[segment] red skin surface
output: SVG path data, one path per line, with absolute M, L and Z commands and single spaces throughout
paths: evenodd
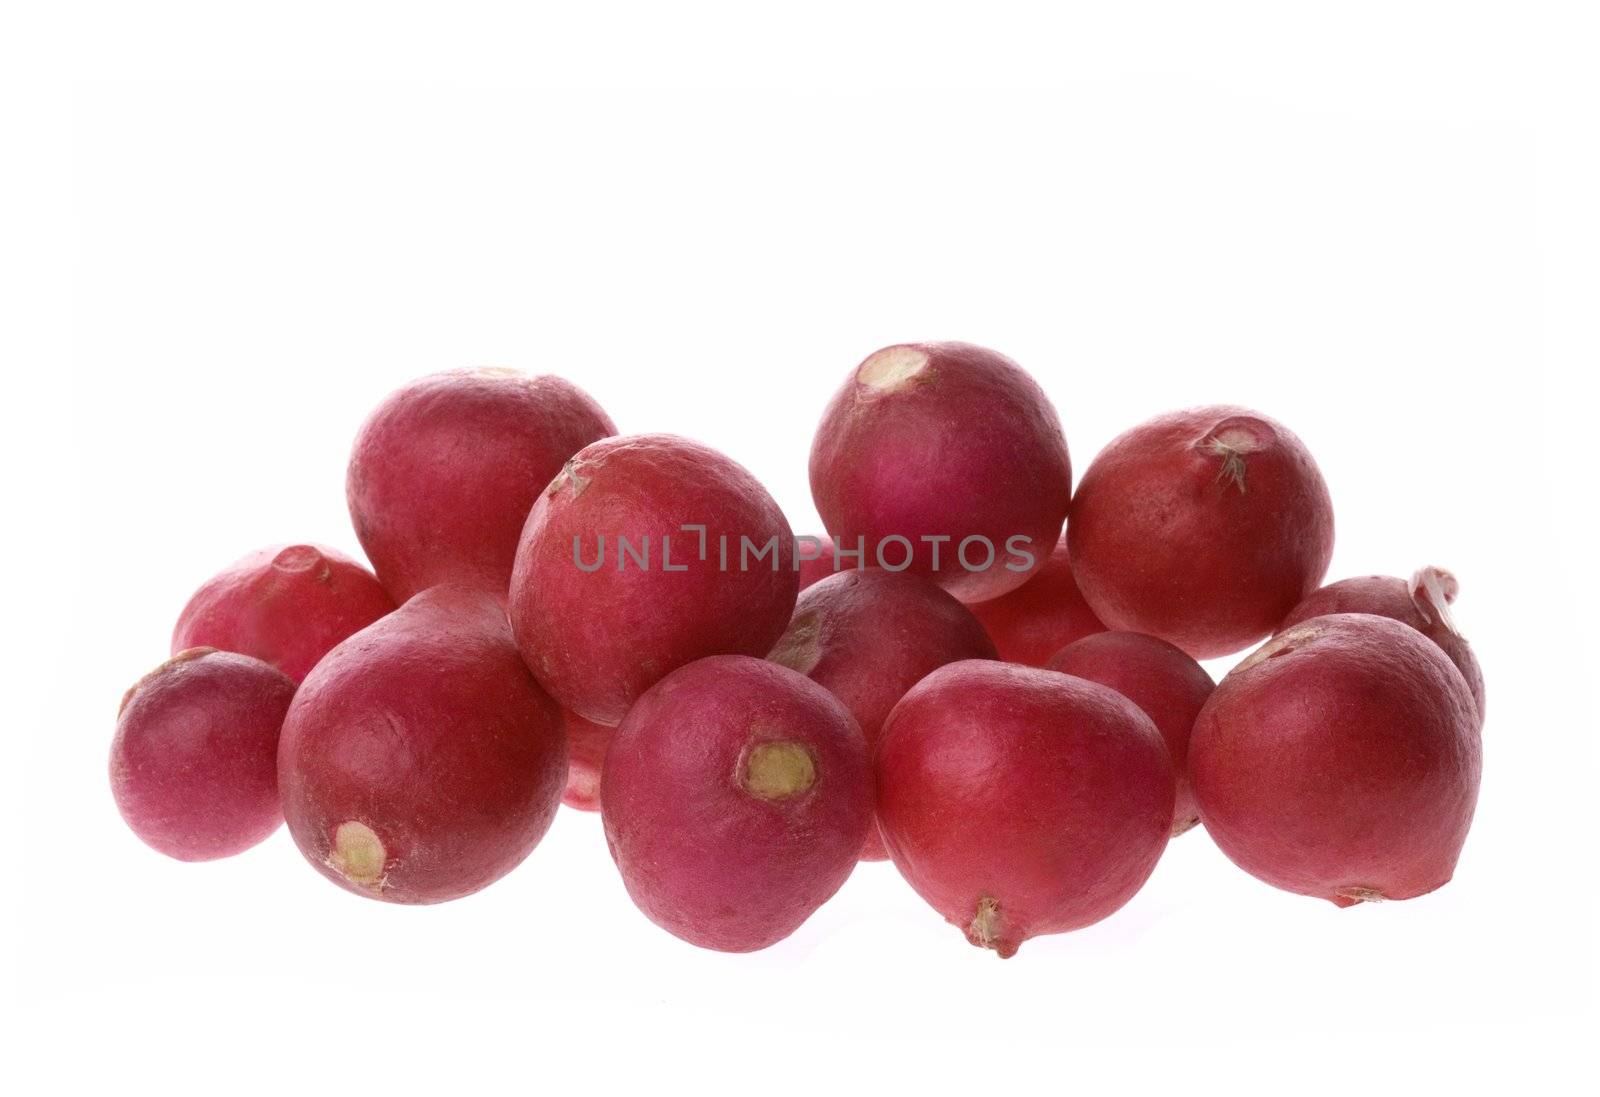
M 1271 634 L 1287 613 L 1319 584 L 1331 557 L 1335 532 L 1331 500 L 1319 470 L 1301 441 L 1279 423 L 1244 408 L 1217 405 L 1158 416 L 1114 439 L 1092 462 L 1074 497 L 1067 534 L 1074 575 L 1090 607 L 1109 628 L 1160 636 L 1199 659 L 1227 656 Z
M 799 589 L 803 591 L 823 579 L 835 574 L 835 553 L 833 541 L 824 535 L 815 535 L 818 542 L 816 557 L 808 557 L 802 554 L 805 550 L 797 546 L 797 564 L 799 579 Z
M 562 721 L 566 733 L 568 749 L 568 778 L 562 800 L 568 806 L 578 810 L 596 812 L 600 810 L 600 786 L 605 756 L 615 728 L 590 722 L 566 709 L 562 711 Z
M 1057 651 L 1083 637 L 1106 630 L 1084 599 L 1071 570 L 1064 536 L 1058 543 L 1042 568 L 1022 586 L 998 598 L 969 606 L 994 641 L 1002 660 L 1042 668 Z
M 838 698 L 855 719 L 871 748 L 892 708 L 910 688 L 940 666 L 961 660 L 997 658 L 995 647 L 974 615 L 952 596 L 928 580 L 915 576 L 868 569 L 831 576 L 802 593 L 788 628 L 775 646 L 768 659 L 809 677 Z M 882 861 L 888 856 L 876 827 L 871 827 L 860 859 Z
M 1341 906 L 1374 899 L 1402 900 L 1424 894 L 1448 883 L 1469 828 L 1479 788 L 1481 757 L 1478 714 L 1465 682 L 1443 653 L 1416 630 L 1386 617 L 1364 614 L 1320 616 L 1286 630 L 1240 664 L 1221 682 L 1199 717 L 1190 740 L 1189 768 L 1203 823 L 1222 851 L 1247 872 L 1281 889 L 1331 900 Z
M 1336 613 L 1369 613 L 1403 622 L 1434 641 L 1464 675 L 1481 715 L 1486 714 L 1485 686 L 1481 669 L 1468 641 L 1457 631 L 1448 608 L 1460 589 L 1454 576 L 1442 568 L 1426 567 L 1418 570 L 1409 581 L 1393 576 L 1366 576 L 1343 580 L 1321 588 L 1302 601 L 1285 619 L 1279 631 L 1315 617 Z
M 194 647 L 175 656 L 132 686 L 122 701 L 110 757 L 110 786 L 123 819 L 148 846 L 184 862 L 210 860 L 240 853 L 268 837 L 282 821 L 277 788 L 276 757 L 279 732 L 295 690 L 295 683 L 271 665 L 245 655 Z
M 392 611 L 396 606 L 376 577 L 358 562 L 333 549 L 312 545 L 273 545 L 242 558 L 203 584 L 184 607 L 175 627 L 170 648 L 173 653 L 200 646 L 250 655 L 272 664 L 297 683 L 338 643 Z
M 766 947 L 788 936 L 842 885 L 855 864 L 872 817 L 871 772 L 865 739 L 843 705 L 823 688 L 787 668 L 739 655 L 707 658 L 673 672 L 640 698 L 617 729 L 602 779 L 602 815 L 608 844 L 632 899 L 654 923 L 698 947 L 744 953 Z M 752 764 L 776 743 L 808 760 L 808 779 L 778 790 L 752 781 Z
M 1125 904 L 1146 881 L 1167 843 L 1174 807 L 1174 770 L 1159 731 L 1132 701 L 1103 686 L 1058 673 L 997 662 L 971 661 L 944 666 L 923 680 L 895 707 L 883 729 L 876 756 L 878 819 L 892 859 L 914 889 L 973 943 L 1009 958 L 1028 937 L 1073 930 L 1097 922 Z
M 595 440 L 616 433 L 611 419 L 585 392 L 555 376 L 532 377 L 510 370 L 488 369 L 435 374 L 416 380 L 390 395 L 365 421 L 355 441 L 347 474 L 347 500 L 357 535 L 378 576 L 398 604 L 429 587 L 446 583 L 468 583 L 503 597 L 522 527 L 534 500 L 574 453 Z
M 559 710 L 540 689 L 518 657 L 498 598 L 474 588 L 449 586 L 431 589 L 334 649 L 302 683 L 284 725 L 278 759 L 283 808 L 291 834 L 310 863 L 335 883 L 358 894 L 395 903 L 434 903 L 466 896 L 495 881 L 522 861 L 544 835 L 558 806 L 568 770 Z M 341 846 L 347 825 L 376 839 L 372 845 Z
M 867 566 L 884 563 L 898 568 L 907 547 L 897 541 L 883 546 L 884 561 L 877 560 L 878 545 L 890 535 L 907 538 L 915 552 L 909 571 L 930 577 L 965 603 L 995 598 L 1022 585 L 1044 563 L 1045 547 L 1056 543 L 1071 495 L 1071 467 L 1066 443 L 1054 408 L 1034 380 L 1013 361 L 996 352 L 966 343 L 911 343 L 879 351 L 860 364 L 830 402 L 816 434 L 810 458 L 810 483 L 818 511 L 835 542 L 855 547 L 864 538 Z M 993 564 L 979 571 L 964 570 L 957 556 L 958 545 L 969 536 L 986 536 L 996 551 Z M 893 381 L 879 370 L 895 356 L 927 356 L 919 371 Z M 1006 544 L 1012 536 L 1027 537 L 1033 566 L 1010 570 Z M 938 545 L 939 569 L 933 569 L 934 546 L 920 539 L 925 536 L 948 536 L 952 540 Z M 967 551 L 970 564 L 983 565 L 986 553 L 976 541 Z
M 657 434 L 609 438 L 583 449 L 549 486 L 529 513 L 510 587 L 509 613 L 523 657 L 545 688 L 563 705 L 592 722 L 615 726 L 638 696 L 672 670 L 714 653 L 765 656 L 788 623 L 798 588 L 792 531 L 775 502 L 745 469 L 714 450 L 676 436 Z M 775 538 L 775 550 L 758 561 L 752 552 L 740 570 L 741 536 L 758 548 Z M 648 537 L 648 566 L 621 551 L 620 537 L 641 555 Z M 681 529 L 686 524 L 706 526 L 703 560 L 700 533 Z M 575 560 L 575 538 L 585 567 L 601 561 L 597 570 L 585 571 Z M 721 537 L 728 544 L 727 569 L 721 566 Z
M 1102 632 L 1081 639 L 1063 648 L 1048 662 L 1048 668 L 1103 685 L 1125 696 L 1150 717 L 1165 742 L 1174 765 L 1177 785 L 1172 828 L 1173 837 L 1190 829 L 1200 820 L 1186 771 L 1188 743 L 1195 720 L 1216 685 L 1203 668 L 1184 652 L 1167 642 L 1138 633 Z

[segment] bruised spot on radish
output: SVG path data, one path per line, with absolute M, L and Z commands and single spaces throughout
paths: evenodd
M 820 616 L 818 612 L 802 611 L 794 616 L 786 631 L 768 657 L 771 661 L 787 667 L 799 673 L 809 675 L 817 665 L 822 655 L 822 645 L 820 633 Z
M 891 392 L 901 387 L 925 370 L 929 361 L 928 354 L 914 346 L 901 345 L 889 347 L 874 353 L 862 362 L 857 371 L 857 380 L 870 389 L 880 392 Z
M 747 754 L 742 767 L 741 784 L 749 792 L 761 800 L 774 801 L 799 795 L 812 787 L 816 780 L 816 766 L 813 757 L 804 745 L 792 741 L 777 740 L 758 743 Z
M 375 832 L 365 824 L 358 821 L 346 821 L 335 828 L 332 848 L 329 860 L 330 866 L 352 884 L 363 886 L 382 886 L 387 858 L 385 847 Z
M 1315 624 L 1305 624 L 1277 635 L 1248 656 L 1234 668 L 1235 672 L 1242 672 L 1269 660 L 1292 654 L 1306 643 L 1320 636 L 1324 630 Z

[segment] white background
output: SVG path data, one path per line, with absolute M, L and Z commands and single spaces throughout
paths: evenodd
M 1100 5 L 1096 14 L 987 5 L 591 8 L 583 18 L 521 8 L 211 4 L 5 9 L 3 276 L 8 629 L 4 781 L 9 1090 L 548 1092 L 788 1090 L 1377 1092 L 1467 1080 L 1559 1092 L 1594 1084 L 1596 902 L 1593 373 L 1596 276 L 1595 36 L 1569 9 L 1528 4 Z M 181 865 L 145 849 L 117 820 L 103 768 L 121 691 L 163 656 L 171 623 L 193 586 L 236 556 L 269 542 L 312 539 L 354 551 L 341 491 L 346 450 L 362 415 L 396 384 L 437 369 L 492 364 L 563 374 L 592 392 L 625 431 L 679 431 L 725 450 L 767 483 L 802 532 L 818 530 L 804 475 L 810 435 L 827 396 L 859 359 L 882 344 L 954 337 L 996 346 L 1033 371 L 1057 403 L 1079 473 L 1108 438 L 1150 414 L 1193 403 L 1243 402 L 1286 421 L 1318 455 L 1336 502 L 1340 536 L 1330 578 L 1443 564 L 1462 578 L 1459 618 L 1485 666 L 1490 700 L 1480 812 L 1453 884 L 1423 900 L 1348 910 L 1275 891 L 1234 869 L 1199 830 L 1175 842 L 1143 892 L 1110 920 L 1070 936 L 1032 940 L 1008 963 L 968 946 L 883 865 L 866 865 L 794 938 L 753 957 L 701 953 L 658 930 L 632 908 L 607 857 L 597 817 L 565 811 L 527 863 L 488 892 L 447 906 L 404 910 L 348 896 L 305 866 L 285 833 L 229 862 Z

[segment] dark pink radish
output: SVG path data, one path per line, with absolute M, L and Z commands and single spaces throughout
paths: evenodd
M 616 724 L 641 693 L 674 669 L 712 654 L 766 655 L 789 621 L 798 587 L 792 530 L 774 501 L 746 470 L 718 452 L 683 438 L 659 434 L 610 438 L 579 452 L 535 503 L 522 536 L 510 589 L 510 616 L 524 659 L 543 685 L 564 706 L 594 723 Z
M 866 551 L 864 563 L 929 576 L 965 603 L 992 599 L 1022 585 L 1040 567 L 1059 536 L 1071 494 L 1071 466 L 1056 410 L 1033 379 L 1012 360 L 994 351 L 964 343 L 907 343 L 878 350 L 860 364 L 832 399 L 815 436 L 810 459 L 810 480 L 817 509 L 837 545 Z
M 408 384 L 386 398 L 359 429 L 347 473 L 347 499 L 357 534 L 376 573 L 397 602 L 442 583 L 467 583 L 503 596 L 524 521 L 536 497 L 577 450 L 616 431 L 610 419 L 586 393 L 559 377 L 527 375 L 502 368 L 433 374 Z
M 797 539 L 796 560 L 799 576 L 799 589 L 803 591 L 818 582 L 836 573 L 834 543 L 827 536 L 813 536 L 814 546 L 804 538 Z
M 558 806 L 568 772 L 559 710 L 540 689 L 518 657 L 500 601 L 490 593 L 459 585 L 428 590 L 332 650 L 301 685 L 284 725 L 278 760 L 283 806 L 291 834 L 309 862 L 332 881 L 357 894 L 396 903 L 433 903 L 459 898 L 491 884 L 522 861 L 544 835 Z
M 119 810 L 131 829 L 153 849 L 182 861 L 203 861 L 237 854 L 267 838 L 282 822 L 277 789 L 276 756 L 280 729 L 295 691 L 295 683 L 269 664 L 245 655 L 195 648 L 182 651 L 140 680 L 123 698 L 110 757 L 110 785 Z
M 1334 614 L 1313 618 L 1283 631 L 1242 662 L 1220 683 L 1195 724 L 1189 747 L 1190 774 L 1204 825 L 1225 854 L 1252 875 L 1285 890 L 1331 900 L 1339 906 L 1380 899 L 1403 900 L 1431 892 L 1450 880 L 1473 816 L 1482 761 L 1477 710 L 1465 681 L 1441 650 L 1418 631 L 1389 618 L 1366 614 Z
M 240 559 L 202 585 L 185 605 L 174 630 L 171 647 L 173 653 L 200 646 L 250 655 L 272 664 L 298 683 L 333 646 L 395 609 L 395 604 L 373 574 L 355 560 L 335 550 L 314 544 L 270 546 Z
M 870 746 L 876 743 L 883 722 L 899 699 L 915 684 L 938 667 L 964 659 L 996 659 L 995 647 L 973 614 L 947 592 L 921 577 L 871 569 L 841 572 L 802 592 L 789 626 L 768 658 L 809 677 L 842 701 L 857 722 Z M 862 860 L 882 860 L 887 856 L 875 826 L 870 829 Z
M 590 722 L 566 709 L 562 714 L 568 749 L 568 776 L 563 798 L 565 804 L 581 811 L 596 811 L 600 810 L 600 786 L 605 756 L 615 728 Z
M 709 949 L 741 953 L 765 948 L 790 935 L 843 884 L 855 864 L 871 820 L 871 775 L 865 740 L 845 708 L 823 688 L 785 667 L 739 655 L 702 659 L 667 676 L 640 698 L 616 731 L 602 777 L 602 815 L 608 843 L 632 899 L 653 922 L 687 942 Z
M 971 608 L 993 640 L 1002 660 L 1042 668 L 1058 650 L 1085 636 L 1106 630 L 1084 599 L 1072 574 L 1065 538 L 1060 539 L 1043 567 L 1022 586 L 996 599 L 972 604 Z
M 1402 621 L 1435 642 L 1461 671 L 1468 684 L 1481 715 L 1486 712 L 1485 687 L 1481 669 L 1469 643 L 1456 628 L 1449 608 L 1459 593 L 1459 585 L 1452 573 L 1436 567 L 1425 567 L 1415 572 L 1409 581 L 1391 576 L 1366 576 L 1342 580 L 1317 590 L 1292 610 L 1280 628 L 1287 628 L 1312 618 L 1333 613 L 1369 613 Z
M 914 889 L 973 943 L 1009 958 L 1030 937 L 1073 930 L 1097 922 L 1125 904 L 1146 881 L 1165 847 L 1172 824 L 1175 786 L 1172 763 L 1157 728 L 1130 700 L 1106 687 L 1063 674 L 997 662 L 971 661 L 947 665 L 928 676 L 903 698 L 884 725 L 876 757 L 879 826 L 892 859 Z
M 1216 685 L 1200 664 L 1176 647 L 1154 637 L 1129 632 L 1102 632 L 1082 638 L 1059 651 L 1048 663 L 1048 668 L 1107 686 L 1131 700 L 1150 717 L 1168 747 L 1177 780 L 1172 832 L 1174 837 L 1193 827 L 1200 820 L 1186 771 L 1187 746 L 1194 722 Z
M 1075 493 L 1067 534 L 1074 575 L 1089 605 L 1109 628 L 1158 635 L 1200 660 L 1234 653 L 1271 634 L 1287 613 L 1317 586 L 1328 566 L 1334 542 L 1333 512 L 1327 488 L 1309 452 L 1295 435 L 1273 420 L 1243 408 L 1215 405 L 1162 415 L 1121 434 L 1094 459 Z

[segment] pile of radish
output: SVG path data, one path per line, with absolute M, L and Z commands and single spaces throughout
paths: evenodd
M 1320 585 L 1334 549 L 1332 500 L 1311 454 L 1284 425 L 1243 407 L 1203 407 L 1162 415 L 1125 432 L 1095 457 L 1074 491 L 1067 443 L 1049 398 L 1014 361 L 977 345 L 937 343 L 885 347 L 855 368 L 825 410 L 810 456 L 810 484 L 828 536 L 798 537 L 763 485 L 724 454 L 673 434 L 622 435 L 590 397 L 564 380 L 489 369 L 432 375 L 391 394 L 360 428 L 347 473 L 349 510 L 372 569 L 327 547 L 276 545 L 245 557 L 202 585 L 178 617 L 170 657 L 124 696 L 111 753 L 111 787 L 124 820 L 152 848 L 183 861 L 232 856 L 265 839 L 282 821 L 313 868 L 354 894 L 396 903 L 435 903 L 475 893 L 515 868 L 541 840 L 561 803 L 600 814 L 611 855 L 638 909 L 668 932 L 703 948 L 750 952 L 786 938 L 841 887 L 860 860 L 890 859 L 911 887 L 973 943 L 1010 957 L 1027 938 L 1081 928 L 1114 913 L 1143 886 L 1171 839 L 1200 825 L 1234 863 L 1270 885 L 1343 905 L 1418 897 L 1449 881 L 1470 825 L 1480 780 L 1484 687 L 1475 656 L 1450 619 L 1457 581 L 1441 568 Z M 1198 663 L 1256 646 L 1217 684 Z

